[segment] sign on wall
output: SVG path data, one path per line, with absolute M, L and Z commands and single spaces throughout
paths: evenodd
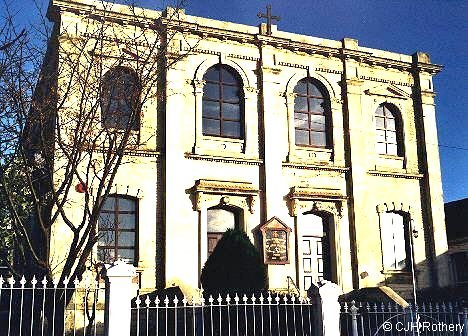
M 274 217 L 260 227 L 263 239 L 263 244 L 264 264 L 286 264 L 290 262 L 289 249 L 289 236 L 291 229 L 279 219 Z

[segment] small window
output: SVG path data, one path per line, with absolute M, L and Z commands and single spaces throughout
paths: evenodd
M 294 108 L 295 136 L 295 141 L 296 145 L 302 145 L 326 148 L 331 147 L 331 130 L 330 103 L 325 90 L 320 83 L 310 78 L 306 78 L 299 81 L 294 90 L 295 95 L 296 93 Z
M 130 129 L 135 130 L 139 130 L 140 114 L 140 99 L 141 89 L 138 77 L 134 71 L 128 68 L 119 66 L 108 71 L 104 76 L 101 86 L 101 120 L 103 127 L 122 130 Z
M 408 230 L 408 225 L 405 216 L 398 213 L 389 212 L 381 214 L 381 234 L 383 261 L 384 270 L 396 270 L 405 271 L 410 268 L 410 254 Z
M 99 218 L 98 225 L 98 260 L 104 262 L 109 263 L 119 259 L 123 259 L 133 264 L 136 262 L 136 251 L 137 203 L 136 199 L 131 198 L 124 196 L 113 195 L 108 197 L 103 204 Z
M 240 139 L 243 138 L 243 132 L 244 104 L 242 94 L 242 82 L 235 70 L 225 65 L 218 64 L 208 69 L 203 78 L 206 83 L 203 90 L 202 109 L 202 127 L 204 135 L 217 136 Z
M 375 112 L 376 132 L 376 149 L 378 154 L 382 154 L 398 156 L 403 156 L 403 139 L 401 123 L 399 111 L 392 105 L 386 103 L 380 105 Z

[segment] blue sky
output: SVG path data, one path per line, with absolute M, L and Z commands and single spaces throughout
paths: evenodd
M 273 14 L 280 15 L 279 30 L 338 40 L 347 37 L 358 39 L 360 45 L 368 47 L 409 54 L 419 51 L 430 53 L 432 63 L 445 65 L 444 70 L 434 78 L 434 86 L 437 93 L 436 108 L 444 193 L 445 202 L 468 197 L 468 97 L 468 1 L 464 0 L 306 0 L 299 1 L 273 0 L 268 1 L 254 0 L 188 0 L 186 7 L 186 13 L 193 15 L 252 25 L 256 25 L 260 22 L 256 15 L 260 11 L 264 11 L 267 3 L 271 3 L 273 7 Z M 11 1 L 21 13 L 23 22 L 36 19 L 31 0 Z M 160 9 L 165 0 L 138 0 L 142 7 Z M 44 5 L 47 0 L 38 0 Z

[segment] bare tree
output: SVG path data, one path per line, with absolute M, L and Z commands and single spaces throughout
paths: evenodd
M 99 239 L 100 213 L 121 166 L 132 161 L 132 152 L 146 149 L 150 143 L 156 143 L 158 138 L 154 125 L 146 132 L 142 132 L 140 126 L 145 112 L 163 105 L 165 97 L 165 75 L 167 70 L 191 51 L 197 45 L 197 38 L 193 36 L 186 42 L 183 24 L 179 20 L 180 9 L 184 3 L 179 0 L 176 5 L 161 12 L 144 10 L 132 5 L 123 6 L 102 2 L 94 6 L 84 5 L 78 14 L 60 7 L 68 1 L 51 2 L 47 15 L 53 26 L 46 25 L 39 35 L 24 27 L 18 29 L 9 8 L 5 7 L 4 25 L 0 29 L 0 221 L 0 248 L 14 250 L 14 254 L 0 253 L 0 258 L 14 276 L 46 277 L 49 282 L 54 278 L 60 282 L 81 279 L 87 268 L 92 269 L 93 249 Z M 59 228 L 67 247 L 54 254 L 50 244 L 51 236 Z M 74 19 L 63 19 L 64 12 Z M 51 312 L 45 311 L 45 315 L 52 319 Z M 59 301 L 64 295 L 56 295 Z M 59 328 L 64 324 L 54 323 Z M 185 46 L 181 52 L 180 43 Z M 63 307 L 63 301 L 56 304 Z
M 99 238 L 98 224 L 102 207 L 110 192 L 119 168 L 133 159 L 128 153 L 137 150 L 144 150 L 158 135 L 155 131 L 141 132 L 140 125 L 145 111 L 163 105 L 165 95 L 164 80 L 166 71 L 194 48 L 197 40 L 185 41 L 184 53 L 174 46 L 184 39 L 183 27 L 179 23 L 179 15 L 182 2 L 162 12 L 144 10 L 131 5 L 123 7 L 104 2 L 94 6 L 82 6 L 80 14 L 68 13 L 76 21 L 61 19 L 64 9 L 52 2 L 47 15 L 53 23 L 45 49 L 26 28 L 17 30 L 9 10 L 0 31 L 0 197 L 2 228 L 1 241 L 14 243 L 14 258 L 0 255 L 13 275 L 44 276 L 49 280 L 58 275 L 59 281 L 80 279 L 90 264 L 90 257 Z M 50 236 L 59 225 L 67 243 L 67 249 L 61 251 L 60 256 L 51 255 Z

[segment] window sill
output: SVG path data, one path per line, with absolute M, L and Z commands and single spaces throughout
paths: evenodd
M 194 154 L 209 155 L 218 155 L 221 153 L 226 153 L 230 156 L 239 157 L 244 157 L 245 145 L 245 139 L 228 138 L 224 137 L 208 136 L 205 135 L 197 145 L 194 149 Z
M 402 161 L 405 159 L 403 158 L 405 157 L 396 155 L 382 154 L 378 154 L 380 158 L 392 160 L 398 160 Z
M 332 163 L 333 159 L 333 150 L 329 148 L 316 147 L 310 146 L 295 146 L 288 156 L 288 162 L 295 163 L 311 163 L 324 164 L 328 165 Z
M 404 170 L 405 166 L 405 158 L 401 156 L 388 155 L 384 154 L 378 154 L 375 167 L 376 170 L 392 170 L 396 171 L 400 170 Z

